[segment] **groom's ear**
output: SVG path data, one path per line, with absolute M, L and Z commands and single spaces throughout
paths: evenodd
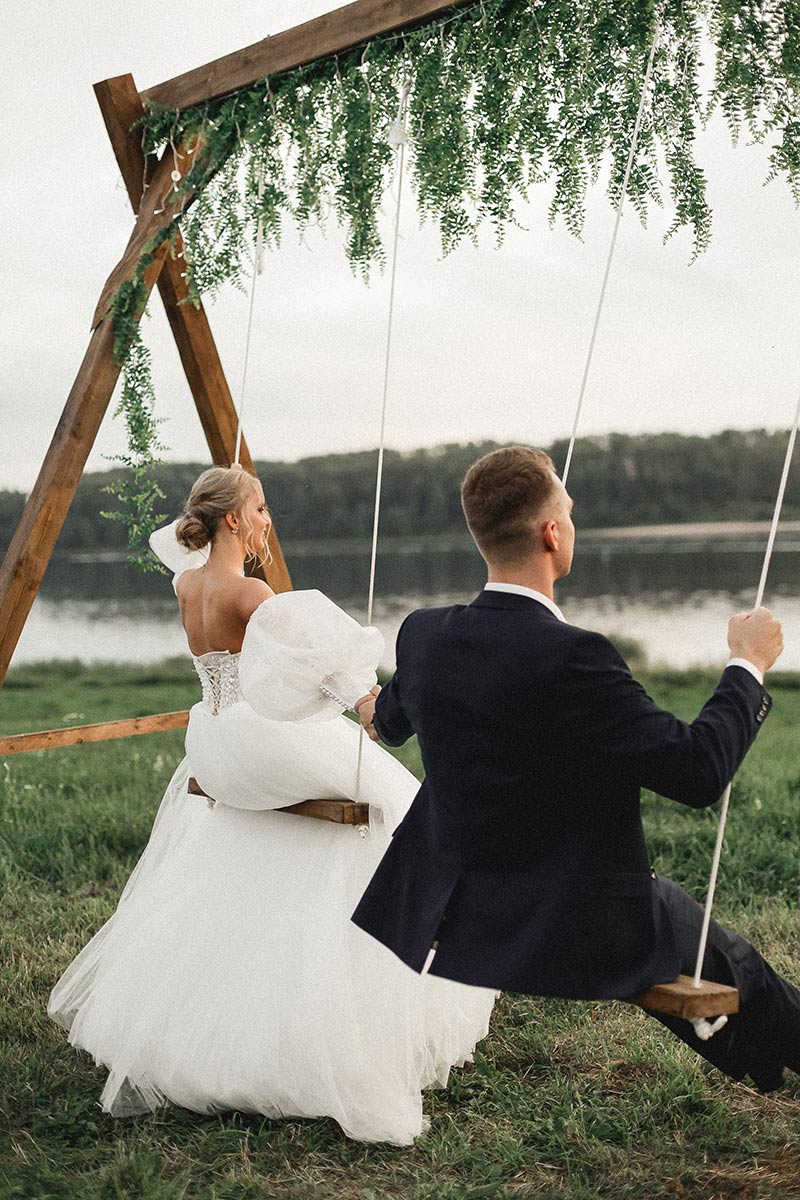
M 556 521 L 548 520 L 541 525 L 541 536 L 544 547 L 547 552 L 557 552 L 559 547 L 559 542 L 558 527 Z

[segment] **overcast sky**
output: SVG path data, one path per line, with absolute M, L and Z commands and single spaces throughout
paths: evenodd
M 103 283 L 124 249 L 133 219 L 91 87 L 95 81 L 130 71 L 141 89 L 336 6 L 323 0 L 272 0 L 270 4 L 172 0 L 33 0 L 4 12 L 2 206 L 3 308 L 0 326 L 2 445 L 0 487 L 31 488 L 88 342 L 90 320 Z M 645 231 L 630 210 L 623 222 L 583 418 L 582 432 L 671 430 L 705 433 L 728 427 L 788 427 L 800 385 L 800 217 L 782 180 L 765 187 L 767 149 L 743 144 L 734 149 L 718 118 L 700 141 L 715 221 L 712 247 L 691 267 L 688 234 L 661 245 L 671 209 L 655 210 Z M 387 441 L 398 448 L 483 438 L 544 444 L 569 432 L 614 217 L 601 186 L 591 196 L 583 242 L 547 225 L 548 185 L 539 186 L 500 251 L 487 229 L 477 250 L 470 244 L 443 260 L 434 230 L 420 226 L 411 200 L 403 214 Z M 369 287 L 353 276 L 344 258 L 341 235 L 334 225 L 300 240 L 291 228 L 259 279 L 245 430 L 255 457 L 284 459 L 374 446 L 377 442 L 389 276 L 376 273 Z M 167 458 L 204 460 L 207 450 L 157 296 L 144 334 L 152 349 Z M 211 322 L 235 399 L 240 391 L 247 299 L 231 290 L 210 307 Z M 97 469 L 124 443 L 121 428 L 109 413 L 88 466 Z

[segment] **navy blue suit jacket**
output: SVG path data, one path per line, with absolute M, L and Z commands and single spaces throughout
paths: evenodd
M 378 697 L 374 725 L 384 743 L 398 745 L 417 733 L 426 777 L 354 915 L 353 920 L 419 972 L 436 940 L 432 973 L 471 984 L 534 994 L 582 998 L 626 997 L 678 975 L 679 960 L 670 917 L 654 886 L 640 819 L 641 786 L 698 809 L 715 803 L 741 763 L 770 705 L 769 696 L 746 669 L 730 666 L 696 720 L 689 725 L 657 707 L 634 678 L 607 638 L 559 621 L 545 606 L 526 596 L 485 590 L 471 605 L 412 612 L 397 635 L 397 672 Z

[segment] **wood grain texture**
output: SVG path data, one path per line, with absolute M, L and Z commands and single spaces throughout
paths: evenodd
M 277 810 L 283 812 L 305 817 L 330 821 L 341 824 L 357 826 L 369 824 L 369 808 L 367 804 L 351 801 L 343 801 L 324 799 L 316 800 L 312 799 Z
M 631 998 L 631 1002 L 646 1010 L 687 1019 L 702 1017 L 708 1018 L 739 1012 L 739 993 L 734 987 L 702 980 L 699 988 L 695 988 L 692 977 L 681 975 L 671 983 L 656 985 L 638 996 Z
M 269 811 L 275 811 L 347 825 L 369 825 L 369 804 L 347 800 L 327 799 L 309 799 L 293 805 Z M 216 802 L 213 798 L 206 793 L 195 778 L 189 778 L 188 789 L 190 794 Z
M 143 99 L 171 108 L 184 109 L 253 85 L 259 79 L 346 51 L 382 34 L 423 23 L 450 9 L 461 7 L 467 0 L 388 0 L 355 0 L 355 2 L 215 60 L 142 92 Z
M 37 750 L 57 748 L 128 737 L 157 732 L 185 728 L 188 722 L 189 714 L 188 710 L 141 717 L 0 737 L 0 757 Z
M 145 162 L 141 136 L 133 127 L 146 112 L 131 74 L 127 74 L 102 81 L 94 85 L 94 91 L 134 213 L 138 212 L 141 200 L 159 160 L 151 154 Z

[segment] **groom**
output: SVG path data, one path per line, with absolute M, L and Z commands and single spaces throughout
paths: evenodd
M 716 690 L 691 725 L 662 710 L 648 697 L 606 637 L 568 625 L 553 600 L 553 584 L 570 571 L 574 540 L 571 500 L 546 453 L 520 446 L 492 452 L 469 468 L 461 497 L 470 531 L 488 568 L 488 585 L 470 605 L 413 612 L 397 635 L 397 673 L 379 695 L 358 702 L 363 725 L 387 745 L 399 745 L 417 733 L 426 777 L 352 919 L 415 969 L 474 985 L 539 995 L 592 999 L 629 997 L 693 970 L 703 911 L 680 887 L 651 872 L 640 819 L 640 788 L 645 787 L 696 809 L 714 805 L 745 756 L 771 706 L 762 679 L 782 650 L 781 626 L 766 609 L 733 617 L 727 630 L 731 656 Z M 748 1076 L 765 1092 L 780 1085 L 785 1067 L 800 1070 L 800 992 L 778 976 L 748 942 L 712 922 L 703 976 L 739 988 L 741 1010 L 710 1042 L 700 1042 L 688 1021 L 658 1016 L 679 1036 L 736 1080 Z

